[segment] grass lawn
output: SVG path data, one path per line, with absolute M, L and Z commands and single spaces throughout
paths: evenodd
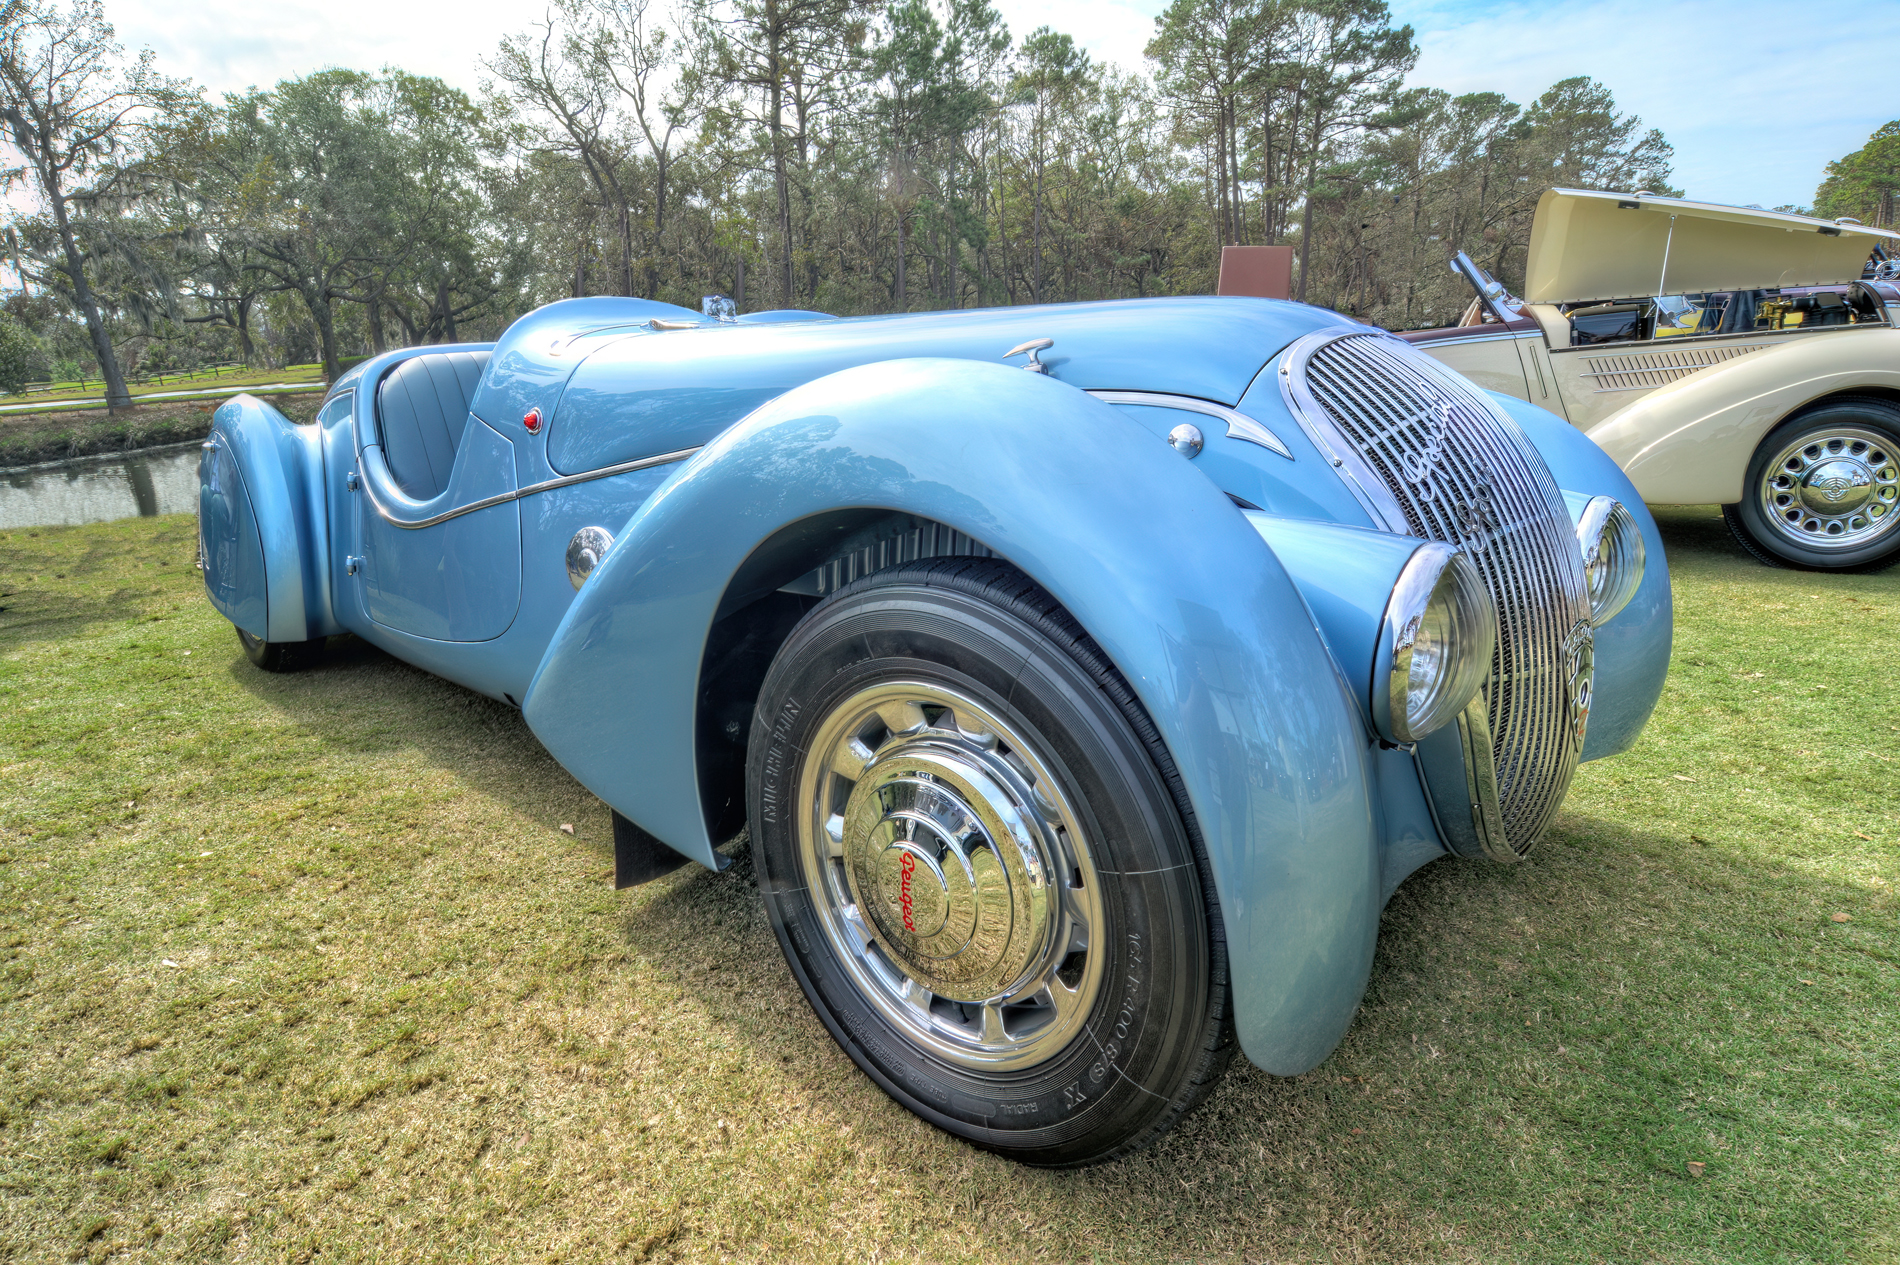
M 613 893 L 608 813 L 545 756 L 516 714 L 349 641 L 300 677 L 257 673 L 200 592 L 189 517 L 6 534 L 0 553 L 0 1260 L 237 1260 L 1435 1261 L 1888 1262 L 1900 1257 L 1900 828 L 1893 791 L 1900 721 L 1889 646 L 1900 615 L 1900 575 L 1839 577 L 1770 570 L 1741 556 L 1708 508 L 1666 515 L 1680 620 L 1670 687 L 1637 751 L 1582 770 L 1558 826 L 1523 866 L 1439 861 L 1390 902 L 1365 1009 L 1337 1053 L 1306 1077 L 1275 1079 L 1239 1062 L 1209 1104 L 1153 1151 L 1100 1169 L 1054 1174 L 1018 1168 L 935 1133 L 887 1101 L 829 1041 L 790 981 L 742 860 L 721 876 L 691 867 L 648 887 Z
M 287 366 L 276 369 L 245 369 L 225 372 L 215 376 L 210 372 L 167 374 L 161 380 L 128 385 L 129 394 L 136 399 L 142 395 L 229 387 L 233 393 L 246 387 L 263 384 L 320 384 L 324 381 L 321 364 Z M 104 381 L 95 379 L 84 383 L 61 383 L 46 391 L 37 391 L 28 396 L 0 396 L 0 404 L 35 402 L 56 403 L 66 401 L 105 398 Z
M 149 402 L 112 414 L 102 408 L 68 408 L 29 413 L 0 414 L 0 469 L 83 456 L 118 452 L 201 438 L 209 433 L 213 411 L 224 401 L 222 396 L 194 400 Z M 313 420 L 322 395 L 314 391 L 301 394 L 269 394 L 261 397 L 295 421 Z

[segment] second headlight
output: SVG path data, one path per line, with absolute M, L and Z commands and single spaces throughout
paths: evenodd
M 1641 584 L 1645 567 L 1645 548 L 1639 524 L 1625 505 L 1608 496 L 1595 496 L 1586 503 L 1575 526 L 1595 625 L 1601 626 L 1626 606 Z
M 1478 571 L 1463 553 L 1439 542 L 1426 542 L 1409 558 L 1396 583 L 1385 614 L 1371 694 L 1375 723 L 1384 738 L 1395 743 L 1414 743 L 1452 720 L 1462 711 L 1490 675 L 1497 637 L 1495 611 Z

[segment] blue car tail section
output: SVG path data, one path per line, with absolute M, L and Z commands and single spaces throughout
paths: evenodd
M 848 370 L 785 394 L 713 442 L 640 510 L 563 620 L 524 704 L 528 722 L 550 751 L 596 794 L 672 847 L 712 864 L 691 742 L 702 645 L 733 577 L 759 544 L 798 520 L 845 506 L 903 511 L 954 527 L 1024 569 L 1068 609 L 1114 661 L 1157 723 L 1183 775 L 1207 848 L 1229 933 L 1240 1040 L 1249 1057 L 1270 1071 L 1299 1072 L 1325 1056 L 1350 1021 L 1368 972 L 1382 893 L 1366 742 L 1335 670 L 1287 574 L 1232 502 L 1151 433 L 1074 388 L 1019 370 L 955 360 L 908 360 Z
M 234 566 L 216 571 L 213 601 L 236 625 L 269 642 L 298 642 L 344 630 L 334 620 L 322 571 L 327 553 L 326 518 L 322 503 L 322 458 L 315 428 L 294 424 L 273 407 L 248 395 L 239 395 L 217 409 L 201 463 L 200 519 L 206 558 L 208 587 L 214 584 L 213 555 L 229 549 Z
M 200 497 L 199 510 L 200 554 L 208 596 L 214 607 L 235 626 L 260 638 L 268 634 L 268 583 L 255 514 L 228 437 L 215 435 L 205 443 L 200 463 Z

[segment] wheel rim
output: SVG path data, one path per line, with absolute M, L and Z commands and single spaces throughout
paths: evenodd
M 1090 929 L 1103 927 L 1097 875 L 1068 793 L 1024 735 L 977 700 L 938 685 L 895 681 L 861 690 L 833 708 L 817 728 L 799 776 L 798 852 L 823 932 L 864 999 L 914 1043 L 950 1063 L 992 1072 L 1031 1067 L 1060 1051 L 1081 1031 L 1101 986 L 1102 954 L 1090 950 Z
M 1856 427 L 1842 427 L 1809 435 L 1784 449 L 1767 468 L 1758 493 L 1764 515 L 1782 536 L 1809 549 L 1839 550 L 1857 548 L 1891 532 L 1900 518 L 1896 504 L 1900 499 L 1900 460 L 1890 439 L 1876 432 Z

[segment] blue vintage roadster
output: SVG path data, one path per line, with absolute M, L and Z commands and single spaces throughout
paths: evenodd
M 498 343 L 391 351 L 342 376 L 309 426 L 244 396 L 220 408 L 202 461 L 201 558 L 209 594 L 261 669 L 292 670 L 344 633 L 519 708 L 547 750 L 613 810 L 622 885 L 690 861 L 722 869 L 720 844 L 747 827 L 756 878 L 792 973 L 831 1034 L 886 1092 L 932 1124 L 1029 1164 L 1088 1164 L 1151 1142 L 1207 1094 L 1236 1047 L 1270 1073 L 1303 1073 L 1338 1043 L 1363 995 L 1382 905 L 1408 873 L 1445 854 L 1515 863 L 1553 820 L 1578 763 L 1627 749 L 1657 700 L 1670 655 L 1671 599 L 1656 527 L 1620 470 L 1575 429 L 1523 401 L 1484 393 L 1399 340 L 1314 307 L 1253 299 L 1189 298 L 848 319 L 789 312 L 726 320 L 634 298 L 561 301 L 518 320 Z

